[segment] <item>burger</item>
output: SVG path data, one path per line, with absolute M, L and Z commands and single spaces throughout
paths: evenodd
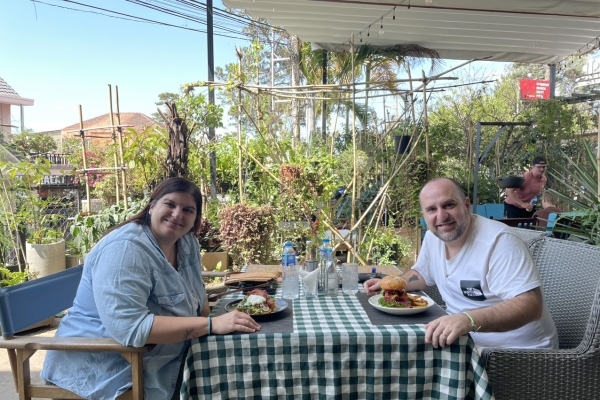
M 405 291 L 406 284 L 405 280 L 397 276 L 386 276 L 380 281 L 381 291 L 381 297 L 379 300 L 379 304 L 386 307 L 400 307 L 405 308 L 414 306 L 410 298 Z

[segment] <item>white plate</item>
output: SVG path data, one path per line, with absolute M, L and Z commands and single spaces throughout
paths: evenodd
M 410 308 L 392 307 L 384 307 L 379 304 L 379 299 L 383 296 L 380 294 L 371 296 L 368 300 L 371 305 L 375 308 L 383 312 L 395 315 L 408 315 L 420 313 L 432 307 L 435 303 L 433 300 L 426 296 L 421 296 L 422 299 L 427 301 L 427 305 L 423 307 Z

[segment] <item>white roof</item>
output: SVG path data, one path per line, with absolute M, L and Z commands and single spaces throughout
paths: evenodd
M 587 49 L 588 43 L 595 44 L 600 33 L 600 0 L 434 0 L 428 5 L 425 0 L 414 0 L 401 2 L 370 0 L 222 0 L 227 7 L 245 9 L 251 16 L 265 18 L 270 24 L 283 27 L 292 35 L 297 35 L 302 41 L 314 43 L 312 47 L 338 51 L 349 51 L 350 38 L 353 34 L 355 45 L 366 44 L 385 47 L 401 44 L 416 44 L 437 51 L 442 59 L 466 59 L 492 57 L 488 60 L 533 63 L 557 63 L 564 57 Z M 382 17 L 384 35 L 379 34 Z

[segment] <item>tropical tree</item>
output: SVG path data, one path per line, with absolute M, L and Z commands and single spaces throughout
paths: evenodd
M 27 129 L 17 134 L 11 135 L 11 139 L 10 149 L 24 155 L 27 155 L 31 153 L 49 153 L 57 150 L 57 145 L 54 139 L 49 134 L 43 133 L 35 133 L 32 129 Z

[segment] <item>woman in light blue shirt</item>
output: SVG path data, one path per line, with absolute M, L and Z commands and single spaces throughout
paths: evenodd
M 209 307 L 201 274 L 199 244 L 193 234 L 200 222 L 202 199 L 198 186 L 183 178 L 170 178 L 159 184 L 152 195 L 149 204 L 137 215 L 109 230 L 86 257 L 83 274 L 73 305 L 61 322 L 56 335 L 62 337 L 110 337 L 124 345 L 138 347 L 150 344 L 157 344 L 152 350 L 144 355 L 144 393 L 146 399 L 157 400 L 179 398 L 182 366 L 190 340 L 206 334 L 223 334 L 235 331 L 255 332 L 261 327 L 248 315 L 238 312 L 228 313 L 208 321 Z M 112 353 L 48 351 L 41 375 L 46 381 L 69 390 L 86 399 L 114 399 L 131 387 L 131 366 L 120 354 Z

